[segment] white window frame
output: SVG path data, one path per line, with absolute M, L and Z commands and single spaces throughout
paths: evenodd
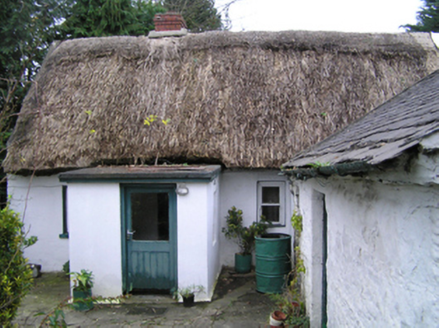
M 279 222 L 272 222 L 272 226 L 280 226 L 285 227 L 286 201 L 286 185 L 285 181 L 258 181 L 257 185 L 258 195 L 257 205 L 258 207 L 258 222 L 262 214 L 262 206 L 266 205 L 262 203 L 262 187 L 279 187 Z M 274 204 L 269 204 L 272 205 Z

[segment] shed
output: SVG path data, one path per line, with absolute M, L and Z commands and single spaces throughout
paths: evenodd
M 303 217 L 303 230 L 300 242 L 301 251 L 307 271 L 303 278 L 303 289 L 312 325 L 317 327 L 324 323 L 330 326 L 435 326 L 439 320 L 439 201 L 438 169 L 439 129 L 439 70 L 430 75 L 335 134 L 309 149 L 298 154 L 284 165 L 284 173 L 290 177 L 294 192 L 298 200 L 296 205 Z

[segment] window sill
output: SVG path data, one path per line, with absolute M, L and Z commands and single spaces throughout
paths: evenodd
M 272 224 L 268 226 L 269 230 L 271 228 L 284 228 L 287 226 L 284 224 Z

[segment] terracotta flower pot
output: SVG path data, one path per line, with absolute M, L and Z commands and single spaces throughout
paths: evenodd
M 278 327 L 283 326 L 283 324 L 286 318 L 286 314 L 281 311 L 275 311 L 271 314 L 270 319 L 270 326 L 273 327 Z

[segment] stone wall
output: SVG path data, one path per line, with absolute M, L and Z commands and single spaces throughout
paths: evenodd
M 322 234 L 323 206 L 327 212 L 327 310 L 329 327 L 351 326 L 364 327 L 404 327 L 435 326 L 439 320 L 439 255 L 439 186 L 435 184 L 424 184 L 407 183 L 407 171 L 392 172 L 392 180 L 385 180 L 385 174 L 371 179 L 347 177 L 334 177 L 327 179 L 314 179 L 304 182 L 294 182 L 299 190 L 300 209 L 304 219 L 301 246 L 307 272 L 303 282 L 308 311 L 312 321 L 312 326 L 320 326 L 321 317 L 322 275 Z M 421 164 L 426 162 L 421 157 Z

